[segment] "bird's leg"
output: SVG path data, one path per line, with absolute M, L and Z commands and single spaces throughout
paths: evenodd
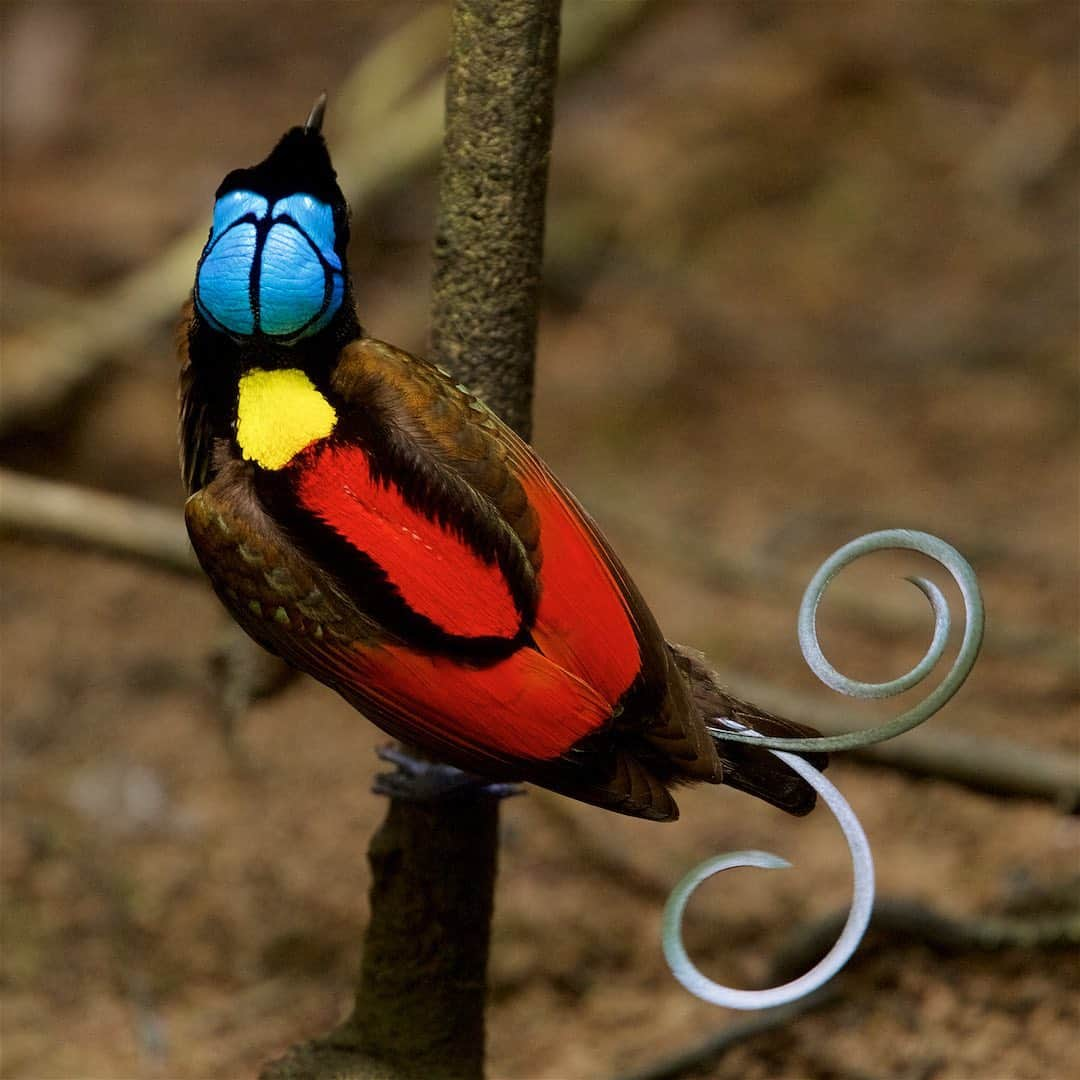
M 437 801 L 443 799 L 485 795 L 497 798 L 505 798 L 525 793 L 522 785 L 506 782 L 492 782 L 482 777 L 443 763 L 434 762 L 415 757 L 399 747 L 392 745 L 376 749 L 378 758 L 396 766 L 395 771 L 378 773 L 374 779 L 373 790 L 376 794 L 417 802 Z

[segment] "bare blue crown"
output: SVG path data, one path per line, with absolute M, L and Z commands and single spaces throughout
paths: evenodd
M 345 293 L 342 263 L 335 250 L 335 232 L 332 207 L 308 194 L 299 193 L 277 200 L 271 208 L 267 199 L 249 190 L 234 190 L 223 195 L 215 204 L 212 229 L 196 274 L 195 299 L 199 312 L 215 328 L 240 338 L 260 334 L 288 343 L 323 330 L 340 307 Z

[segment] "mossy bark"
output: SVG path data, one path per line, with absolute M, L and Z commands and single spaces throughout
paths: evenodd
M 457 0 L 454 7 L 447 89 L 446 123 L 435 256 L 432 358 L 476 392 L 526 439 L 529 435 L 546 189 L 559 35 L 559 0 Z M 497 857 L 498 801 L 477 793 L 473 797 L 430 805 L 393 800 L 368 852 L 372 867 L 371 914 L 353 1015 L 328 1038 L 299 1048 L 263 1071 L 264 1080 L 307 1077 L 363 1078 L 367 1080 L 473 1080 L 483 1075 L 487 960 Z
M 530 435 L 532 386 L 541 275 L 545 199 L 550 148 L 559 23 L 557 0 L 461 0 L 455 7 L 447 88 L 447 123 L 441 179 L 440 217 L 436 236 L 432 348 L 435 359 L 483 397 L 500 416 L 526 438 Z

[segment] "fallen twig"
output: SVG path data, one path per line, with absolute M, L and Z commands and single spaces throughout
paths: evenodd
M 881 898 L 876 902 L 870 926 L 871 931 L 883 932 L 943 950 L 995 950 L 1009 948 L 1069 948 L 1080 944 L 1080 910 L 1040 917 L 964 918 L 946 915 L 918 901 Z M 794 1003 L 728 1026 L 695 1044 L 640 1070 L 618 1075 L 614 1080 L 673 1080 L 712 1064 L 734 1045 L 784 1026 L 809 1011 L 829 1005 L 840 998 L 840 990 L 831 987 Z M 775 955 L 767 981 L 771 984 L 787 981 L 811 967 L 829 948 L 847 917 L 846 908 L 795 929 Z
M 897 898 L 879 898 L 875 904 L 869 930 L 927 945 L 943 951 L 977 950 L 992 951 L 1010 948 L 1039 949 L 1073 948 L 1080 944 L 1080 910 L 1037 916 L 1018 917 L 950 916 L 919 901 Z M 770 967 L 769 981 L 786 981 L 812 966 L 830 947 L 847 916 L 845 908 L 794 929 L 778 950 Z
M 765 1011 L 746 1020 L 735 1023 L 707 1037 L 697 1044 L 636 1071 L 619 1074 L 613 1080 L 673 1080 L 711 1064 L 735 1045 L 785 1026 L 799 1016 L 832 1003 L 840 996 L 836 989 L 824 989 L 790 1004 Z
M 6 532 L 36 536 L 103 551 L 139 561 L 175 573 L 194 576 L 200 571 L 187 537 L 179 510 L 160 508 L 142 501 L 99 492 L 72 485 L 35 478 L 7 469 L 0 469 L 0 529 Z

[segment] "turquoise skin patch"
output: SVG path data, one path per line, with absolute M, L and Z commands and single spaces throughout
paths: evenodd
M 197 275 L 196 296 L 200 311 L 216 327 L 240 335 L 251 335 L 254 331 L 254 320 L 251 302 L 249 281 L 257 247 L 257 232 L 254 224 L 244 221 L 227 228 L 205 253 Z
M 267 199 L 249 190 L 228 192 L 215 203 L 212 229 L 196 275 L 195 301 L 200 312 L 214 328 L 241 338 L 259 333 L 288 343 L 324 329 L 339 308 L 344 298 L 344 276 L 341 260 L 334 249 L 335 235 L 332 207 L 303 192 L 279 200 L 270 208 Z
M 229 193 L 217 201 L 214 208 L 212 239 L 221 234 L 247 214 L 251 214 L 254 220 L 263 219 L 268 209 L 268 202 L 265 198 L 250 191 L 237 190 Z

